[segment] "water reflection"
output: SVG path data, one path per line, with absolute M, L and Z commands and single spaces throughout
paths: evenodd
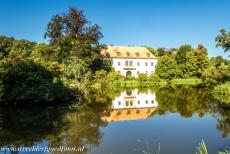
M 0 108 L 0 146 L 21 146 L 44 145 L 53 147 L 58 146 L 69 146 L 80 147 L 85 146 L 84 153 L 91 153 L 93 149 L 103 144 L 104 135 L 102 130 L 107 128 L 112 124 L 118 125 L 123 127 L 119 132 L 126 132 L 130 128 L 137 133 L 130 135 L 125 133 L 122 135 L 126 137 L 126 142 L 131 144 L 134 139 L 135 134 L 142 132 L 143 141 L 150 136 L 148 135 L 158 131 L 157 139 L 162 140 L 161 144 L 167 143 L 168 137 L 163 133 L 177 133 L 172 131 L 163 132 L 165 127 L 158 128 L 162 123 L 167 124 L 167 129 L 171 123 L 174 127 L 177 125 L 177 132 L 183 132 L 183 124 L 180 128 L 180 123 L 173 122 L 166 118 L 170 113 L 175 113 L 180 116 L 173 120 L 184 119 L 193 120 L 195 114 L 200 117 L 211 116 L 214 120 L 215 129 L 212 133 L 208 134 L 212 138 L 219 136 L 221 131 L 223 137 L 227 138 L 230 131 L 230 106 L 225 104 L 218 103 L 206 89 L 195 87 L 167 87 L 169 88 L 149 89 L 137 89 L 127 90 L 120 92 L 99 91 L 94 95 L 90 95 L 86 99 L 82 99 L 82 102 L 74 104 L 67 104 L 62 106 L 45 108 L 23 109 L 8 108 L 8 109 Z M 192 131 L 195 128 L 186 127 L 186 131 L 196 133 L 189 136 L 191 141 L 197 140 L 192 136 L 197 136 L 197 132 Z M 153 121 L 160 114 L 161 120 L 157 125 L 151 124 L 158 121 Z M 108 134 L 120 135 L 116 131 L 110 130 Z M 180 144 L 176 142 L 172 144 L 176 148 L 180 148 Z M 196 142 L 192 145 L 191 149 L 195 150 Z M 114 138 L 106 138 L 108 142 Z M 181 139 L 178 133 L 177 140 Z M 109 123 L 114 121 L 118 121 L 115 123 Z M 128 152 L 130 149 L 126 149 Z
M 103 117 L 101 118 L 105 121 L 110 122 L 115 121 L 132 120 L 145 119 L 149 117 L 156 109 L 158 106 L 158 104 L 156 100 L 155 93 L 150 90 L 145 91 L 147 92 L 141 92 L 137 90 L 139 89 L 134 89 L 132 90 L 128 90 L 121 92 L 119 96 L 112 100 L 112 105 L 111 109 L 113 110 L 107 111 L 105 112 Z

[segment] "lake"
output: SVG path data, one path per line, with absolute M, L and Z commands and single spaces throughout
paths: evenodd
M 189 86 L 174 87 L 169 87 L 150 89 L 144 88 L 134 89 L 112 90 L 108 91 L 104 90 L 99 91 L 82 99 L 77 103 L 73 103 L 66 105 L 30 109 L 2 108 L 0 111 L 0 145 L 2 148 L 9 147 L 68 147 L 77 148 L 84 151 L 76 151 L 71 153 L 108 154 L 180 154 L 194 154 L 199 143 L 202 139 L 205 141 L 209 153 L 214 154 L 222 151 L 230 145 L 230 139 L 229 135 L 230 129 L 230 106 L 220 103 L 213 98 L 208 89 Z M 39 153 L 60 153 L 56 152 L 40 151 Z M 21 151 L 15 153 L 33 153 L 31 152 Z M 5 150 L 4 153 L 11 153 Z

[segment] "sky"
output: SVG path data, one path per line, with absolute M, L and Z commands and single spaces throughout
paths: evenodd
M 216 56 L 221 55 L 226 58 L 226 54 L 223 49 L 215 47 L 215 38 L 219 33 L 220 28 L 224 28 L 230 31 L 230 0 L 0 0 L 0 35 L 12 36 L 18 39 L 26 39 L 39 42 L 48 42 L 43 37 L 47 24 L 53 15 L 68 11 L 68 7 L 76 7 L 84 11 L 86 17 L 90 20 L 92 24 L 98 24 L 102 28 L 102 32 L 104 36 L 100 43 L 119 45 L 132 45 L 137 46 L 146 45 L 155 48 L 163 47 L 170 48 L 178 47 L 183 44 L 190 44 L 195 48 L 198 44 L 202 44 L 208 48 L 209 56 Z

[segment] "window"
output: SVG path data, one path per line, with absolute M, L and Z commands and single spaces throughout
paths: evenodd
M 127 100 L 126 102 L 126 106 L 129 106 L 129 102 Z
M 133 106 L 133 101 L 130 101 L 130 106 Z
M 149 63 L 145 62 L 145 66 L 148 66 L 148 64 Z
M 129 61 L 129 65 L 132 66 L 132 61 Z
M 140 100 L 138 100 L 138 104 L 140 104 Z
M 130 52 L 126 52 L 127 57 L 131 56 L 130 55 Z
M 121 102 L 119 100 L 118 105 L 121 105 Z
M 118 66 L 122 65 L 120 64 L 122 63 L 118 62 Z
M 154 100 L 152 100 L 152 104 L 154 104 Z
M 146 104 L 148 104 L 148 100 L 146 100 Z
M 132 94 L 132 90 L 126 90 L 126 95 L 131 96 Z
M 149 56 L 150 58 L 150 53 L 146 53 L 148 58 Z
M 128 66 L 128 61 L 125 61 L 125 65 Z
M 139 73 L 139 71 L 137 71 L 137 76 Z
M 141 55 L 139 53 L 135 53 L 136 57 L 139 57 Z
M 137 66 L 140 66 L 140 62 L 137 62 Z
M 151 66 L 154 66 L 154 64 L 155 63 L 151 62 Z
M 121 53 L 120 52 L 116 52 L 117 56 L 121 56 Z

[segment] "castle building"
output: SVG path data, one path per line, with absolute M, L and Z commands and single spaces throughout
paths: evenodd
M 128 90 L 124 91 L 112 101 L 111 110 L 106 111 L 102 117 L 103 120 L 109 122 L 116 121 L 133 120 L 137 120 L 146 119 L 151 115 L 152 115 L 154 111 L 158 108 L 158 103 L 156 99 L 155 93 L 150 90 L 143 92 L 139 92 L 137 88 L 132 90 Z
M 149 76 L 153 73 L 155 73 L 155 68 L 157 63 L 157 59 L 147 48 L 143 47 L 123 46 L 107 46 L 107 48 L 108 49 L 102 50 L 102 54 L 111 58 L 112 60 L 112 65 L 115 70 L 116 71 L 123 75 L 129 77 L 127 76 L 137 77 L 139 73 L 144 73 L 148 75 Z

